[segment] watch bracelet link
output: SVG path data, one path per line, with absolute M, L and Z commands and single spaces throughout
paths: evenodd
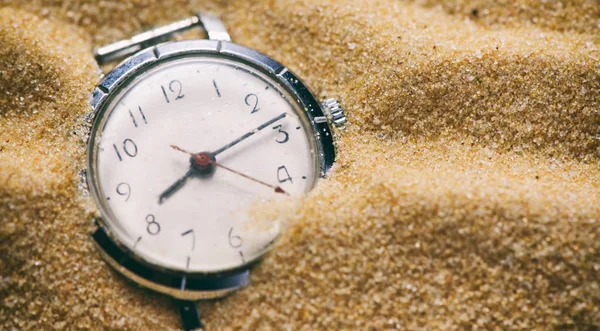
M 204 29 L 211 40 L 232 41 L 223 23 L 218 17 L 212 15 L 199 13 L 191 17 L 178 21 L 147 31 L 138 34 L 128 39 L 124 39 L 113 43 L 96 48 L 93 52 L 95 58 L 99 65 L 102 65 L 115 60 L 121 59 L 138 52 L 148 47 L 156 45 L 171 39 L 172 36 L 180 32 L 186 31 L 195 27 L 200 27 Z

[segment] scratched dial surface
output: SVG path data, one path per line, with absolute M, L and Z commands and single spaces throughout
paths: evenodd
M 294 101 L 275 81 L 251 67 L 223 58 L 182 58 L 159 65 L 133 80 L 112 100 L 92 134 L 94 159 L 90 171 L 97 188 L 96 198 L 111 233 L 137 256 L 151 264 L 185 272 L 217 272 L 242 266 L 264 255 L 279 233 L 279 225 L 275 222 L 257 222 L 251 216 L 259 208 L 267 208 L 277 199 L 300 195 L 312 188 L 319 172 L 313 134 L 303 110 Z M 200 164 L 198 154 L 188 155 L 181 149 L 193 153 L 220 151 L 208 163 Z

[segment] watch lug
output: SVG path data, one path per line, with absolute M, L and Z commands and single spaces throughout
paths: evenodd
M 344 127 L 347 122 L 346 115 L 345 117 L 344 111 L 340 104 L 336 99 L 332 98 L 328 98 L 322 102 L 323 109 L 324 109 L 330 123 L 334 125 L 339 128 Z
M 198 309 L 196 305 L 196 302 L 192 301 L 188 301 L 176 300 L 184 326 L 184 330 L 192 330 L 203 329 L 204 327 L 199 314 Z
M 213 40 L 222 41 L 226 41 L 230 42 L 231 38 L 226 29 L 222 21 L 216 16 L 211 15 L 202 13 L 198 13 L 197 16 L 201 24 L 207 33 L 208 39 Z

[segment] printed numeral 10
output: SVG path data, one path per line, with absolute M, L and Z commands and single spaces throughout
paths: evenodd
M 125 139 L 123 142 L 123 151 L 127 156 L 132 157 L 132 158 L 136 156 L 138 152 L 138 148 L 136 144 L 130 139 Z M 117 156 L 119 160 L 119 161 L 123 161 L 123 158 L 121 153 L 119 149 L 116 144 L 113 144 L 113 147 Z

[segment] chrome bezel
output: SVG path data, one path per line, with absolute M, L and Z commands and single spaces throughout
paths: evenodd
M 143 50 L 127 59 L 106 75 L 93 92 L 90 101 L 93 110 L 92 119 L 94 123 L 91 130 L 97 129 L 105 111 L 110 104 L 112 96 L 116 95 L 134 79 L 148 70 L 166 61 L 181 57 L 198 56 L 218 56 L 243 63 L 260 71 L 282 87 L 304 111 L 314 137 L 320 177 L 324 177 L 333 164 L 335 157 L 333 137 L 326 115 L 322 108 L 310 91 L 297 77 L 281 64 L 267 56 L 256 51 L 230 42 L 210 40 L 188 40 L 166 43 Z M 234 269 L 215 273 L 187 273 L 155 265 L 144 260 L 119 241 L 117 237 L 111 233 L 110 228 L 103 218 L 96 219 L 99 228 L 94 238 L 104 257 L 113 267 L 127 277 L 144 286 L 180 299 L 194 299 L 218 297 L 244 285 L 247 281 L 248 270 L 260 257 Z M 208 290 L 186 290 L 186 285 L 195 280 L 200 283 L 204 281 L 214 285 L 224 279 L 222 286 Z M 92 171 L 87 171 L 89 190 L 97 205 L 102 206 L 99 196 L 99 187 L 92 175 Z M 88 144 L 88 170 L 95 165 L 94 142 L 91 138 Z M 148 269 L 152 271 L 152 276 L 148 276 Z M 147 271 L 134 270 L 138 267 Z M 100 208 L 103 217 L 105 212 Z

